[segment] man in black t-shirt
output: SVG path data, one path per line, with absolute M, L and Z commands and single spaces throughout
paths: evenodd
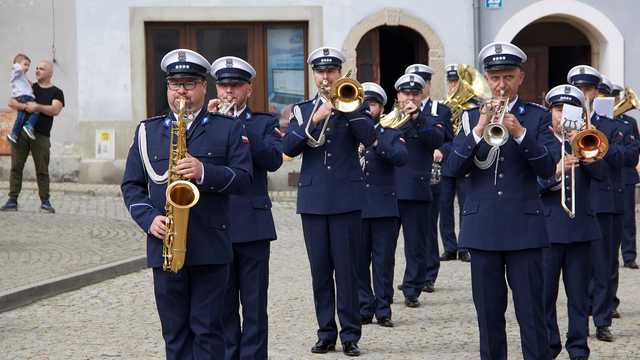
M 8 201 L 1 207 L 0 211 L 16 211 L 18 207 L 17 199 L 21 190 L 23 170 L 30 151 L 34 161 L 41 205 L 41 209 L 46 212 L 55 213 L 54 209 L 50 202 L 49 184 L 50 182 L 48 170 L 50 155 L 50 133 L 53 123 L 53 117 L 58 115 L 64 106 L 64 96 L 63 91 L 52 84 L 53 67 L 50 61 L 42 61 L 37 66 L 35 71 L 37 82 L 32 85 L 36 102 L 20 103 L 11 97 L 8 106 L 15 110 L 32 113 L 39 112 L 39 120 L 34 129 L 35 139 L 31 139 L 22 131 L 15 144 L 12 144 L 11 159 L 10 188 Z

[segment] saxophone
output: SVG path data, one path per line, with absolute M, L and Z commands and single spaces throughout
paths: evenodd
M 178 98 L 178 112 L 177 121 L 172 122 L 170 136 L 169 162 L 168 169 L 168 178 L 166 192 L 166 201 L 167 231 L 163 243 L 163 270 L 176 273 L 184 266 L 187 248 L 187 232 L 190 208 L 198 202 L 200 195 L 199 191 L 194 184 L 177 174 L 177 164 L 179 160 L 185 158 L 187 153 L 186 136 L 187 127 L 186 126 L 187 106 L 185 98 Z

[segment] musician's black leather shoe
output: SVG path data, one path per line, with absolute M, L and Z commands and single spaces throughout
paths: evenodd
M 608 326 L 605 326 L 601 327 L 597 327 L 596 334 L 596 338 L 601 341 L 609 342 L 613 342 L 614 341 L 613 336 Z
M 383 327 L 394 327 L 394 324 L 391 318 L 385 317 L 377 320 L 378 325 L 382 326 Z
M 458 255 L 459 260 L 463 262 L 469 262 L 471 261 L 471 257 L 469 252 L 467 251 L 463 251 L 465 252 L 459 252 Z
M 356 342 L 346 342 L 342 344 L 343 350 L 343 352 L 345 355 L 353 357 L 360 356 L 361 353 Z
M 9 198 L 5 204 L 1 207 L 0 206 L 0 211 L 17 211 L 18 207 L 17 199 L 13 198 Z
M 416 308 L 420 306 L 420 303 L 418 299 L 417 298 L 415 299 L 405 298 L 405 305 L 408 307 L 412 308 Z
M 625 262 L 623 266 L 626 268 L 634 269 L 638 269 L 639 267 L 635 260 L 632 260 L 628 262 Z
M 612 312 L 611 317 L 616 319 L 620 319 L 621 317 L 620 313 L 616 310 L 618 309 L 614 309 Z
M 427 281 L 425 285 L 422 290 L 423 291 L 429 293 L 433 293 L 435 290 L 435 286 L 433 281 Z
M 323 340 L 318 340 L 316 344 L 311 348 L 311 352 L 313 353 L 322 354 L 327 353 L 331 351 L 335 351 L 335 343 L 330 342 Z
M 446 252 L 443 252 L 439 259 L 441 261 L 447 261 L 456 260 L 457 258 L 457 257 L 456 253 L 448 252 L 444 251 Z
M 371 324 L 373 319 L 372 317 L 361 317 L 361 325 L 364 325 Z

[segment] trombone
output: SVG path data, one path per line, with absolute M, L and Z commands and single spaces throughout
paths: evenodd
M 584 110 L 583 115 L 585 122 L 584 129 L 579 131 L 571 142 L 571 153 L 580 160 L 590 160 L 597 161 L 602 159 L 606 154 L 608 150 L 608 139 L 602 132 L 592 127 L 590 121 L 591 109 L 587 100 Z M 577 129 L 567 126 L 563 123 L 561 131 L 562 138 L 561 161 L 561 205 L 570 218 L 575 218 L 575 165 L 571 165 L 571 196 L 570 198 L 571 204 L 570 208 L 567 204 L 566 191 L 566 180 L 567 178 L 564 163 L 566 150 L 564 148 L 566 139 L 565 136 L 567 131 Z
M 319 135 L 315 139 L 311 134 L 311 126 L 313 117 L 321 103 L 323 98 L 326 101 L 330 101 L 335 109 L 341 112 L 352 112 L 358 109 L 362 104 L 364 100 L 364 90 L 361 84 L 356 80 L 350 78 L 351 70 L 345 76 L 336 80 L 332 86 L 328 85 L 326 78 L 319 87 L 319 97 L 310 115 L 305 128 L 305 133 L 308 139 L 307 144 L 312 147 L 319 147 L 325 144 L 326 138 L 325 134 L 329 123 L 330 115 L 326 117 Z

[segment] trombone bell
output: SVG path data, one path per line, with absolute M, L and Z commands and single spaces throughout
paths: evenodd
M 602 159 L 606 154 L 608 150 L 608 140 L 604 134 L 595 128 L 588 128 L 577 133 L 571 145 L 573 154 L 581 160 L 591 159 L 598 160 Z
M 352 112 L 358 109 L 362 105 L 364 97 L 364 89 L 358 81 L 345 77 L 337 80 L 330 90 L 330 98 L 336 110 L 343 112 Z

